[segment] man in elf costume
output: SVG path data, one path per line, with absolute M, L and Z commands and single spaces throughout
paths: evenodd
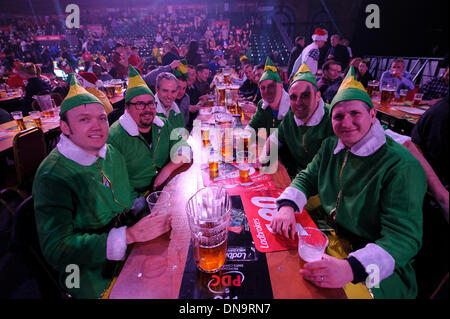
M 190 146 L 180 137 L 171 137 L 172 128 L 166 118 L 158 116 L 155 104 L 155 98 L 152 91 L 148 87 L 139 74 L 133 67 L 129 65 L 129 79 L 128 88 L 125 95 L 125 112 L 116 122 L 111 125 L 108 142 L 117 148 L 124 156 L 131 186 L 133 187 L 135 196 L 156 188 L 160 188 L 179 172 L 187 168 L 191 160 Z
M 270 58 L 268 57 L 265 65 L 264 72 L 259 81 L 259 86 L 262 98 L 259 102 L 255 113 L 249 123 L 249 126 L 256 131 L 260 128 L 265 128 L 268 137 L 270 134 L 270 129 L 278 127 L 282 120 L 289 110 L 290 106 L 289 101 L 289 95 L 283 88 L 283 84 L 276 67 L 273 64 Z
M 36 174 L 33 189 L 33 194 L 36 224 L 42 253 L 47 261 L 60 275 L 61 286 L 76 298 L 97 298 L 103 295 L 118 269 L 118 261 L 124 260 L 128 243 L 147 241 L 157 237 L 167 231 L 171 225 L 169 215 L 147 216 L 149 212 L 144 198 L 133 199 L 124 158 L 116 148 L 106 143 L 109 129 L 105 108 L 99 100 L 79 85 L 75 77 L 71 78 L 69 93 L 61 104 L 60 118 L 61 136 L 58 145 L 41 164 Z M 67 278 L 72 272 L 67 273 L 67 267 L 77 265 L 79 272 L 79 277 L 76 284 Z
M 362 84 L 355 80 L 354 71 L 352 67 L 331 104 L 331 116 L 333 129 L 336 135 L 326 139 L 312 161 L 293 181 L 277 200 L 279 208 L 271 223 L 272 230 L 292 239 L 295 235 L 295 222 L 294 211 L 301 211 L 309 196 L 318 193 L 324 210 L 329 214 L 329 220 L 339 237 L 346 238 L 350 243 L 347 258 L 340 259 L 326 255 L 319 261 L 307 263 L 301 271 L 303 277 L 318 286 L 332 288 L 344 287 L 349 283 L 366 282 L 370 272 L 376 268 L 379 272 L 379 281 L 370 290 L 375 298 L 414 298 L 417 294 L 417 286 L 412 261 L 421 247 L 422 235 L 422 204 L 427 185 L 425 173 L 420 163 L 406 148 L 387 136 L 376 117 L 376 111 Z
M 167 72 L 163 72 L 158 75 L 156 79 L 156 96 L 155 94 L 156 111 L 158 116 L 164 117 L 168 120 L 169 126 L 174 129 L 185 128 L 185 123 L 184 116 L 175 101 L 177 96 L 178 90 L 178 81 L 175 75 L 171 73 Z
M 274 143 L 279 146 L 286 145 L 294 160 L 292 163 L 284 163 L 290 176 L 294 176 L 311 162 L 321 145 L 322 141 L 333 134 L 331 122 L 329 105 L 325 104 L 321 97 L 316 80 L 306 64 L 302 64 L 289 87 L 290 107 L 291 108 L 282 121 L 275 132 L 271 134 L 270 139 L 265 143 L 268 151 L 269 145 Z

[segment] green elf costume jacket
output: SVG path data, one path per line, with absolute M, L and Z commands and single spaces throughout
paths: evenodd
M 134 196 L 137 196 L 151 185 L 152 181 L 163 167 L 170 161 L 172 155 L 177 155 L 181 147 L 189 147 L 187 142 L 177 136 L 171 136 L 171 130 L 166 118 L 155 116 L 152 126 L 152 142 L 150 146 L 141 134 L 135 122 L 126 109 L 124 113 L 111 127 L 108 142 L 116 147 L 124 156 L 129 176 L 130 183 L 134 190 Z
M 178 106 L 175 102 L 173 102 L 170 108 L 166 110 L 163 105 L 159 98 L 157 93 L 155 96 L 156 109 L 157 115 L 161 117 L 165 117 L 168 121 L 169 126 L 174 129 L 179 128 L 184 128 L 185 126 L 185 122 L 183 113 L 180 110 Z
M 290 108 L 290 104 L 289 95 L 284 89 L 282 95 L 280 102 L 278 113 L 274 115 L 273 111 L 267 102 L 262 99 L 258 102 L 257 109 L 255 113 L 252 117 L 248 125 L 252 128 L 257 132 L 259 128 L 265 128 L 267 136 L 271 135 L 270 129 L 277 128 L 285 116 L 288 112 Z M 275 66 L 273 64 L 270 58 L 268 57 L 265 65 L 264 72 L 261 77 L 259 83 L 265 80 L 272 80 L 279 83 L 283 83 Z
M 116 122 L 111 125 L 108 142 L 115 146 L 123 155 L 125 159 L 131 185 L 134 190 L 134 198 L 146 191 L 151 185 L 153 180 L 164 166 L 169 162 L 172 157 L 186 149 L 190 152 L 191 150 L 186 141 L 181 138 L 178 134 L 172 133 L 172 129 L 167 118 L 156 115 L 153 120 L 151 129 L 152 135 L 152 141 L 150 145 L 140 133 L 136 123 L 126 109 L 123 115 Z M 125 103 L 129 102 L 135 97 L 142 95 L 150 95 L 154 97 L 157 105 L 157 115 L 158 110 L 159 100 L 148 87 L 146 83 L 135 69 L 130 64 L 129 69 L 129 78 L 128 89 L 125 95 Z M 180 117 L 177 115 L 171 118 L 174 125 L 178 125 L 179 120 L 184 124 L 183 114 L 179 113 Z M 179 111 L 178 107 L 175 108 Z
M 132 207 L 133 200 L 124 158 L 113 146 L 106 144 L 101 148 L 96 156 L 86 152 L 61 133 L 57 147 L 46 157 L 36 172 L 33 189 L 34 208 L 38 235 L 42 252 L 45 259 L 61 276 L 61 283 L 75 298 L 99 298 L 110 283 L 113 274 L 104 272 L 112 265 L 109 261 L 120 261 L 126 256 L 126 227 L 105 229 L 106 225 L 119 213 Z M 67 111 L 80 105 L 92 103 L 101 103 L 98 99 L 80 86 L 74 76 L 70 83 L 70 90 L 61 106 L 60 117 Z M 67 269 L 73 269 L 74 264 L 79 270 L 79 286 L 67 278 Z
M 292 200 L 300 210 L 304 207 L 307 198 L 312 195 L 319 194 L 322 206 L 334 222 L 337 231 L 347 235 L 352 245 L 352 251 L 348 257 L 355 257 L 367 272 L 371 269 L 378 269 L 380 282 L 370 289 L 375 298 L 414 298 L 417 294 L 417 286 L 412 261 L 421 247 L 422 237 L 422 204 L 427 185 L 425 173 L 419 161 L 404 147 L 386 135 L 377 119 L 364 137 L 348 150 L 337 136 L 327 138 L 312 161 L 304 170 L 300 172 L 291 184 L 282 194 L 278 200 Z M 369 96 L 352 76 L 348 81 L 344 81 L 331 106 L 346 100 L 360 100 L 373 107 Z
M 295 176 L 300 170 L 304 169 L 313 158 L 319 149 L 323 140 L 328 137 L 334 135 L 331 123 L 330 110 L 330 106 L 326 104 L 320 99 L 317 107 L 310 119 L 306 123 L 296 117 L 290 109 L 275 132 L 270 135 L 271 141 L 279 146 L 286 145 L 291 154 L 292 162 L 284 163 L 290 175 Z M 309 69 L 306 64 L 302 64 L 297 72 L 290 86 L 299 81 L 305 81 L 311 83 L 318 89 L 315 78 Z

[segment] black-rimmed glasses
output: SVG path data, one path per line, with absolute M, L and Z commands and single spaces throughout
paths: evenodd
M 129 102 L 128 104 L 130 105 L 134 105 L 137 110 L 143 110 L 147 107 L 149 107 L 151 108 L 155 106 L 155 102 L 153 100 L 152 102 L 144 103 L 146 102 L 141 102 L 133 103 Z

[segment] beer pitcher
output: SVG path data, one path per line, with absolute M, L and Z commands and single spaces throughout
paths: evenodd
M 37 102 L 41 110 L 44 114 L 44 116 L 52 116 L 53 114 L 53 109 L 56 108 L 56 104 L 54 100 L 52 99 L 50 94 L 44 94 L 42 95 L 34 95 L 33 97 Z
M 194 252 L 194 258 L 197 268 L 202 271 L 208 273 L 213 273 L 219 271 L 225 265 L 228 235 L 228 231 L 231 209 L 231 202 L 230 197 L 227 191 L 221 187 L 217 186 L 211 186 L 198 190 L 188 201 L 186 205 L 186 211 L 188 218 Z

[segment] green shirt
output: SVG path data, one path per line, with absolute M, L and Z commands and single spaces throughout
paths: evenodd
M 80 288 L 67 289 L 76 298 L 98 298 L 108 286 L 112 278 L 103 277 L 102 270 L 107 266 L 106 251 L 107 232 L 98 233 L 98 230 L 108 224 L 115 215 L 132 206 L 133 200 L 124 159 L 120 153 L 111 145 L 107 145 L 105 158 L 98 157 L 91 165 L 81 165 L 65 156 L 57 149 L 53 150 L 41 164 L 37 171 L 33 186 L 33 196 L 36 221 L 41 250 L 47 262 L 60 273 L 63 287 L 65 287 L 66 266 L 73 264 L 78 265 L 80 272 Z
M 150 186 L 153 180 L 164 166 L 169 162 L 172 154 L 176 154 L 181 146 L 188 146 L 187 142 L 177 136 L 173 136 L 173 139 L 170 138 L 171 128 L 168 124 L 167 119 L 156 116 L 151 128 L 152 132 L 152 142 L 150 146 L 139 132 L 136 124 L 127 111 L 121 116 L 118 121 L 112 124 L 109 133 L 108 143 L 115 146 L 124 156 L 129 176 L 131 186 L 135 189 L 142 189 Z M 137 198 L 139 192 L 134 193 Z
M 278 140 L 282 145 L 286 145 L 294 161 L 293 163 L 284 163 L 288 170 L 291 171 L 298 172 L 306 167 L 312 160 L 319 149 L 323 140 L 330 136 L 334 135 L 331 123 L 330 112 L 329 105 L 325 104 L 322 101 L 308 123 L 314 122 L 312 123 L 316 125 L 297 125 L 294 114 L 291 109 L 286 115 L 277 129 L 277 136 Z
M 267 136 L 271 134 L 270 130 L 278 127 L 284 117 L 288 112 L 290 108 L 289 94 L 283 90 L 282 98 L 281 98 L 278 112 L 277 117 L 274 117 L 271 107 L 267 103 L 262 100 L 259 101 L 256 112 L 252 117 L 248 125 L 254 129 L 257 132 L 259 128 L 265 128 Z
M 386 251 L 395 261 L 394 273 L 381 281 L 379 288 L 371 288 L 375 298 L 414 298 L 417 294 L 417 286 L 412 261 L 420 249 L 422 237 L 422 204 L 427 185 L 425 173 L 419 161 L 415 159 L 407 149 L 387 136 L 384 144 L 372 154 L 367 156 L 358 156 L 346 149 L 334 154 L 338 141 L 337 137 L 333 136 L 326 139 L 311 163 L 297 175 L 291 185 L 302 192 L 308 197 L 318 193 L 324 210 L 329 213 L 335 209 L 335 224 L 341 229 L 352 235 L 353 250 L 360 248 L 367 243 L 374 243 Z M 337 196 L 341 192 L 339 202 Z

